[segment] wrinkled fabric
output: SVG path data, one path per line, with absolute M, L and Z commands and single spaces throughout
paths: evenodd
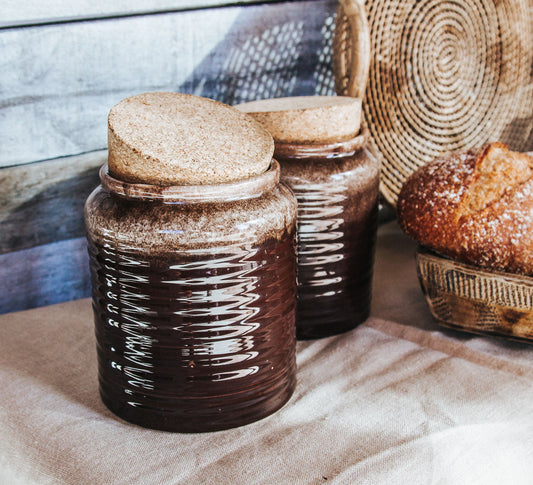
M 294 396 L 280 411 L 261 421 L 233 430 L 200 434 L 176 434 L 144 429 L 118 419 L 105 408 L 98 396 L 95 342 L 90 300 L 83 300 L 0 316 L 0 483 L 12 484 L 323 484 L 396 484 L 530 484 L 533 471 L 533 346 L 444 330 L 432 320 L 417 282 L 413 256 L 415 245 L 401 234 L 394 223 L 380 228 L 376 261 L 372 317 L 363 325 L 343 335 L 298 344 L 298 384 Z

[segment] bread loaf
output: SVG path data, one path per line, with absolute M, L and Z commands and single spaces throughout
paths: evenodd
M 398 220 L 403 230 L 410 236 L 426 247 L 456 260 L 494 270 L 533 275 L 533 159 L 530 155 L 509 151 L 506 145 L 496 142 L 477 149 L 453 154 L 422 166 L 407 179 L 400 192 L 397 207 Z

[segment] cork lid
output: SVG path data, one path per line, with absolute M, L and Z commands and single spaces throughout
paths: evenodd
M 111 175 L 126 182 L 162 185 L 194 185 L 231 182 L 266 172 L 271 162 L 274 149 L 274 143 L 269 133 L 251 117 L 232 107 L 213 100 L 185 94 L 166 92 L 155 92 L 141 94 L 124 99 L 111 109 L 108 120 L 109 171 Z
M 276 142 L 289 143 L 326 143 L 346 140 L 355 137 L 360 130 L 361 118 L 361 100 L 357 98 L 338 96 L 302 96 L 298 97 L 274 98 L 245 103 L 235 106 L 240 110 L 251 115 L 271 133 Z

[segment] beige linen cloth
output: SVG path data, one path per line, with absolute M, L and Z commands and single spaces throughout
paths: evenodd
M 90 300 L 81 300 L 0 317 L 0 484 L 323 484 L 533 484 L 533 346 L 439 329 L 431 318 L 417 282 L 413 258 L 414 244 L 407 240 L 393 223 L 380 228 L 376 261 L 373 317 L 354 331 L 331 338 L 298 344 L 298 386 L 290 402 L 273 416 L 242 428 L 214 433 L 185 435 L 154 431 L 128 424 L 113 416 L 100 402 L 97 390 L 95 348 Z

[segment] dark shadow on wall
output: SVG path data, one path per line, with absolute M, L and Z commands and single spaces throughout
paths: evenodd
M 99 174 L 99 167 L 93 167 L 76 173 L 66 178 L 61 179 L 40 191 L 27 200 L 23 202 L 8 213 L 2 213 L 0 240 L 0 254 L 6 253 L 73 238 L 85 236 L 84 207 L 85 201 L 89 195 L 100 183 Z M 51 176 L 61 177 L 61 174 L 47 174 L 45 166 L 40 173 Z M 0 196 L 0 209 L 4 200 Z
M 324 4 L 317 2 L 296 2 L 282 10 L 271 4 L 244 8 L 223 40 L 197 66 L 194 72 L 186 82 L 176 90 L 211 98 L 231 105 L 253 100 L 285 96 L 334 94 L 334 81 L 332 69 L 332 41 L 337 1 L 331 1 Z

